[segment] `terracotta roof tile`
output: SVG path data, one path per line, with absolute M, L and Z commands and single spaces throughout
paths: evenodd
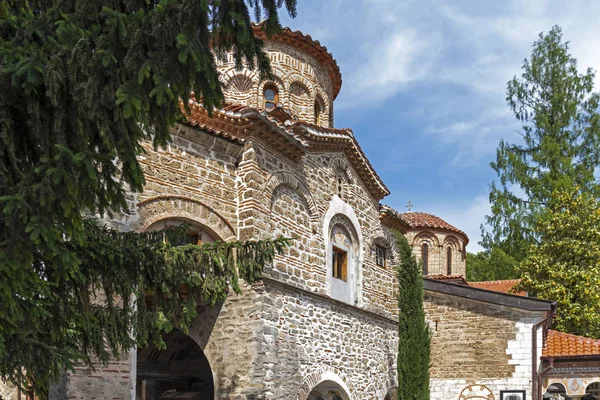
M 413 228 L 431 228 L 447 230 L 452 231 L 461 235 L 466 239 L 466 243 L 468 243 L 468 237 L 465 232 L 451 225 L 442 219 L 434 215 L 420 212 L 407 212 L 399 215 Z
M 542 357 L 549 357 L 572 356 L 600 355 L 600 340 L 597 340 L 571 334 L 560 332 L 553 330 L 549 330 L 547 336 L 545 347 L 544 346 Z
M 510 280 L 482 281 L 483 282 L 468 282 L 468 285 L 472 287 L 483 289 L 491 291 L 512 294 L 522 296 L 527 296 L 527 292 L 521 291 L 512 293 L 511 290 L 514 286 L 520 282 L 520 279 L 512 279 Z

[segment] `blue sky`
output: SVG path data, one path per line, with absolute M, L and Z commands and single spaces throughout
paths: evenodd
M 600 1 L 493 0 L 298 0 L 298 15 L 296 19 L 284 18 L 284 24 L 310 35 L 328 48 L 339 64 L 343 79 L 342 89 L 335 103 L 335 127 L 351 127 L 366 154 L 392 193 L 382 201 L 403 212 L 408 201 L 414 204 L 413 210 L 435 214 L 466 232 L 470 238 L 468 252 L 479 251 L 480 226 L 489 210 L 488 185 L 496 177 L 489 164 L 495 157 L 495 151 L 500 139 L 519 141 L 519 126 L 505 102 L 505 83 L 520 71 L 523 59 L 529 57 L 532 45 L 541 31 L 547 32 L 555 23 L 561 26 L 582 71 L 586 68 L 600 69 Z

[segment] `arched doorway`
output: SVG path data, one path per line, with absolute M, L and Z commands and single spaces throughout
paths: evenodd
M 307 400 L 351 400 L 346 392 L 338 383 L 331 381 L 326 380 L 322 382 L 312 389 L 309 395 Z
M 167 348 L 160 350 L 153 343 L 137 351 L 137 371 L 136 400 L 142 400 L 192 399 L 197 400 L 214 400 L 214 388 L 212 372 L 208 361 L 202 350 L 194 340 L 179 330 L 174 330 L 162 336 Z

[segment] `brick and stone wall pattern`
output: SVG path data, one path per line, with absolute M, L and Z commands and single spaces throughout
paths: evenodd
M 532 325 L 543 318 L 543 312 L 529 312 L 452 296 L 426 291 L 424 305 L 432 334 L 431 351 L 431 396 L 432 400 L 443 399 L 456 399 L 462 390 L 469 384 L 481 384 L 487 386 L 498 399 L 500 390 L 520 389 L 529 391 L 532 371 Z
M 452 275 L 458 275 L 466 277 L 466 264 L 464 239 L 458 235 L 450 232 L 434 229 L 420 229 L 416 228 L 406 233 L 406 237 L 413 248 L 413 253 L 420 261 L 422 257 L 421 245 L 426 242 L 429 246 L 429 256 L 428 275 L 447 275 L 447 249 L 449 246 L 452 250 L 452 256 L 451 263 Z
M 227 61 L 219 64 L 219 70 L 221 74 L 221 80 L 225 86 L 224 94 L 227 102 L 235 104 L 242 104 L 260 109 L 264 109 L 263 91 L 265 84 L 275 85 L 278 90 L 278 102 L 295 115 L 299 119 L 306 122 L 315 123 L 315 102 L 321 111 L 319 125 L 327 127 L 332 126 L 331 122 L 333 111 L 333 86 L 325 68 L 313 57 L 300 50 L 291 47 L 282 43 L 265 41 L 265 50 L 270 58 L 272 70 L 275 78 L 261 81 L 257 73 L 248 69 L 236 70 L 234 59 L 230 56 Z

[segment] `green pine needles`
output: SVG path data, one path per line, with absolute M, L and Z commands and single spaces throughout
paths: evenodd
M 560 27 L 554 26 L 549 32 L 540 34 L 533 46 L 530 58 L 524 60 L 521 75 L 508 81 L 506 100 L 511 110 L 522 125 L 521 140 L 517 143 L 499 142 L 496 159 L 491 165 L 498 176 L 498 182 L 490 185 L 491 214 L 485 218 L 491 230 L 484 233 L 483 245 L 488 251 L 497 246 L 517 260 L 522 260 L 530 245 L 539 243 L 539 238 L 534 229 L 545 209 L 552 205 L 554 191 L 570 191 L 576 188 L 597 198 L 600 196 L 600 182 L 594 174 L 600 162 L 600 94 L 594 91 L 595 72 L 588 68 L 585 73 L 580 73 L 576 59 L 570 54 L 569 43 L 564 41 Z
M 410 400 L 428 400 L 430 396 L 429 384 L 430 380 L 429 370 L 430 364 L 430 333 L 425 318 L 423 303 L 424 293 L 421 269 L 405 237 L 401 233 L 396 233 L 396 242 L 400 259 L 398 269 L 399 291 L 398 301 L 399 313 L 399 338 L 397 368 L 398 372 L 398 393 L 403 393 L 402 398 Z
M 179 103 L 186 105 L 192 93 L 209 111 L 224 101 L 215 63 L 230 50 L 237 64 L 257 68 L 262 78 L 270 74 L 268 57 L 252 30 L 250 13 L 267 18 L 263 26 L 270 35 L 280 29 L 278 11 L 283 5 L 295 17 L 295 0 L 53 0 L 10 0 L 0 2 L 0 377 L 23 383 L 23 372 L 34 377 L 37 390 L 43 393 L 64 369 L 93 358 L 104 360 L 111 354 L 158 337 L 161 329 L 174 325 L 184 328 L 195 314 L 194 301 L 222 301 L 230 285 L 236 292 L 238 276 L 250 282 L 258 277 L 261 269 L 285 244 L 284 240 L 247 243 L 220 243 L 216 245 L 171 247 L 151 234 L 118 233 L 102 229 L 85 220 L 83 215 L 106 215 L 126 208 L 126 191 L 142 191 L 145 178 L 136 157 L 143 153 L 141 141 L 152 141 L 155 146 L 165 146 L 170 140 L 169 130 L 182 119 Z M 153 309 L 145 309 L 143 299 L 146 292 L 155 294 Z M 105 293 L 107 302 L 95 303 L 95 295 Z M 188 294 L 184 300 L 175 291 L 184 286 Z

